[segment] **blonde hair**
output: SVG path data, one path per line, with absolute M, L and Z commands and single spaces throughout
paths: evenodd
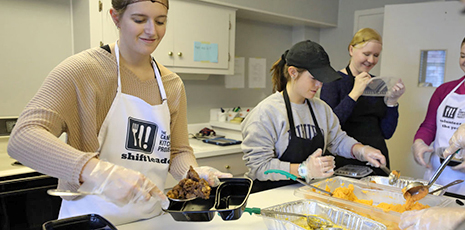
M 362 28 L 356 32 L 349 45 L 348 48 L 349 52 L 351 46 L 354 47 L 357 45 L 363 45 L 368 42 L 371 41 L 377 41 L 382 44 L 382 38 L 380 34 L 376 31 L 374 29 L 368 28 Z

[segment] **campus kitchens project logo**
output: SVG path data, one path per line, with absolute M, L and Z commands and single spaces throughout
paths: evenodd
M 140 120 L 131 117 L 128 119 L 128 123 L 126 139 L 126 149 L 131 152 L 121 154 L 121 159 L 129 160 L 150 162 L 167 164 L 170 161 L 167 158 L 161 159 L 154 157 L 151 155 L 154 150 L 158 141 L 159 143 L 156 151 L 163 152 L 170 152 L 170 136 L 166 132 L 162 130 L 160 136 L 158 136 L 159 127 L 154 123 L 146 121 Z M 140 153 L 133 153 L 138 152 Z
M 455 107 L 446 106 L 444 109 L 443 114 L 442 116 L 446 118 L 454 118 L 456 113 L 458 109 L 459 108 Z

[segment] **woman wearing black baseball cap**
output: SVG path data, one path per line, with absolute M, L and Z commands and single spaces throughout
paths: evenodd
M 254 180 L 252 192 L 256 192 L 293 183 L 288 178 L 279 174 L 264 174 L 265 170 L 274 169 L 283 170 L 306 179 L 307 182 L 314 178 L 323 178 L 331 176 L 334 172 L 334 156 L 322 156 L 323 151 L 327 149 L 341 156 L 367 162 L 377 167 L 385 163 L 385 159 L 379 150 L 361 144 L 341 130 L 338 119 L 329 106 L 319 99 L 314 97 L 317 91 L 321 88 L 323 83 L 331 82 L 340 78 L 336 71 L 330 66 L 329 58 L 323 47 L 313 41 L 308 40 L 297 43 L 289 50 L 284 53 L 271 69 L 273 85 L 276 92 L 259 103 L 248 115 L 241 125 L 243 138 L 242 149 L 244 153 L 244 159 L 249 170 L 245 175 Z

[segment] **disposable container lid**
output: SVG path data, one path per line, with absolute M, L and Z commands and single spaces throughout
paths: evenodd
M 342 167 L 335 170 L 335 175 L 352 177 L 355 178 L 361 178 L 366 176 L 372 173 L 373 171 L 370 167 L 357 165 L 346 165 Z
M 382 96 L 384 97 L 393 86 L 398 82 L 399 78 L 389 77 L 373 77 L 369 82 L 362 95 L 365 96 L 376 96 L 380 97 Z

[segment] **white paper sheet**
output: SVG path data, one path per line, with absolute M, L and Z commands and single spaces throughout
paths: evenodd
M 264 58 L 249 58 L 248 74 L 249 82 L 249 88 L 265 88 L 266 86 L 266 59 Z
M 243 57 L 236 57 L 235 60 L 234 75 L 225 75 L 225 88 L 244 88 L 245 82 L 245 58 Z

